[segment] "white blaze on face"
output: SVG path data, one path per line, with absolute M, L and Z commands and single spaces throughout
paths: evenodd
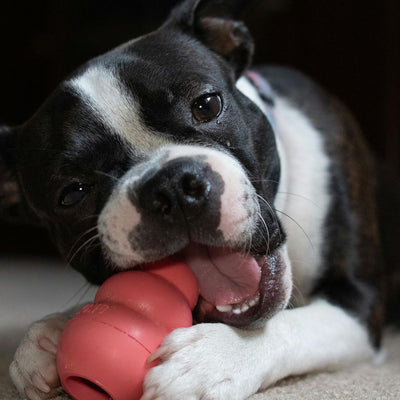
M 147 154 L 163 145 L 170 143 L 164 138 L 145 125 L 141 117 L 140 105 L 118 78 L 115 72 L 102 66 L 93 66 L 84 72 L 83 74 L 72 79 L 69 83 L 80 96 L 88 107 L 90 107 L 97 117 L 116 134 L 126 140 L 132 147 L 132 152 L 140 154 Z
M 140 213 L 130 201 L 127 194 L 144 175 L 149 168 L 161 169 L 169 161 L 183 157 L 196 158 L 201 157 L 204 162 L 210 165 L 211 169 L 221 177 L 224 183 L 224 188 L 221 198 L 220 219 L 218 228 L 221 232 L 227 245 L 241 245 L 248 244 L 256 227 L 259 208 L 255 191 L 240 164 L 231 156 L 220 151 L 200 146 L 180 145 L 170 145 L 162 148 L 155 152 L 152 158 L 147 161 L 144 169 L 142 164 L 131 169 L 121 180 L 100 215 L 98 227 L 106 251 L 111 260 L 122 269 L 144 261 L 144 257 L 134 244 L 130 243 L 129 234 L 141 221 Z

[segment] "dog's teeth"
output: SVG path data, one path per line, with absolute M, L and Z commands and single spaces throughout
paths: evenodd
M 235 314 L 240 314 L 246 311 L 250 308 L 247 304 L 243 304 L 241 305 L 237 305 L 237 307 L 235 308 L 233 308 L 232 312 Z
M 249 305 L 245 304 L 241 307 L 241 311 L 244 312 L 248 310 L 250 308 Z
M 220 305 L 216 306 L 216 309 L 220 312 L 231 312 L 237 315 L 247 311 L 252 307 L 258 304 L 260 299 L 260 297 L 258 293 L 251 301 L 240 304 L 224 305 Z
M 259 298 L 259 293 L 254 299 L 249 302 L 249 306 L 251 307 L 257 304 L 258 304 L 260 296 Z
M 217 308 L 216 309 L 221 312 L 228 312 L 232 311 L 232 306 L 230 305 L 219 305 L 215 307 Z

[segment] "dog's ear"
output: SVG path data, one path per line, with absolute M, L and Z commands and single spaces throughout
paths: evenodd
M 251 62 L 254 50 L 254 44 L 251 36 L 247 28 L 243 22 L 238 19 L 244 9 L 248 4 L 250 0 L 186 0 L 175 8 L 171 13 L 170 17 L 164 26 L 175 26 L 194 36 L 212 50 L 226 59 L 233 68 L 236 78 L 238 78 L 245 68 L 249 66 Z
M 21 193 L 17 177 L 16 164 L 16 135 L 15 130 L 6 126 L 0 126 L 0 219 L 10 221 L 19 221 L 20 217 L 21 201 Z

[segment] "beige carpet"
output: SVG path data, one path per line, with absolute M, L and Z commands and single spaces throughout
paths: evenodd
M 0 400 L 20 400 L 8 377 L 8 367 L 14 351 L 24 331 L 26 325 L 44 315 L 64 308 L 91 297 L 94 292 L 93 288 L 84 296 L 82 292 L 83 279 L 73 272 L 56 262 L 38 260 L 9 260 L 4 258 L 0 260 Z M 252 396 L 250 400 L 323 400 L 327 399 L 366 400 L 400 400 L 400 334 L 393 331 L 386 333 L 385 346 L 387 353 L 387 360 L 382 364 L 377 366 L 368 364 L 360 365 L 349 369 L 331 373 L 320 373 L 287 379 L 262 393 Z M 56 400 L 67 400 L 68 396 L 61 396 Z

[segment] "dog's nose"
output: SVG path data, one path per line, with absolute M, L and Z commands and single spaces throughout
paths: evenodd
M 180 216 L 189 219 L 198 215 L 206 206 L 211 188 L 211 182 L 207 175 L 207 168 L 203 163 L 183 158 L 170 161 L 162 168 L 156 171 L 150 171 L 142 178 L 139 188 L 135 189 L 140 208 L 157 216 L 167 220 L 174 220 Z

